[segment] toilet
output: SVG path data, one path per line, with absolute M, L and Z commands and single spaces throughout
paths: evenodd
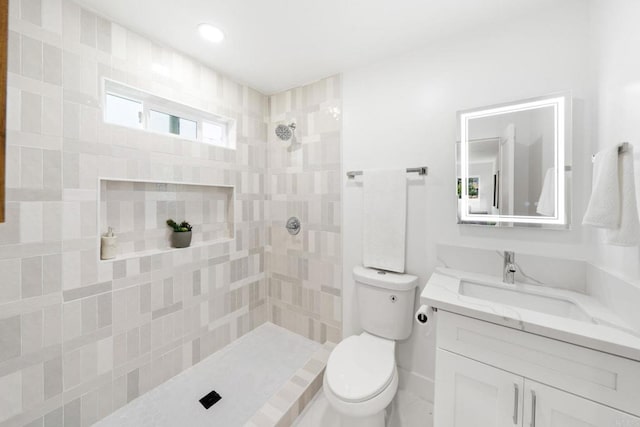
M 358 266 L 352 271 L 355 282 L 360 323 L 364 331 L 360 334 L 351 336 L 341 341 L 330 354 L 323 379 L 323 389 L 326 397 L 331 405 L 340 415 L 341 427 L 385 427 L 386 409 L 392 401 L 398 388 L 398 373 L 395 360 L 395 341 L 409 338 L 412 329 L 414 302 L 418 277 L 410 275 L 394 273 Z

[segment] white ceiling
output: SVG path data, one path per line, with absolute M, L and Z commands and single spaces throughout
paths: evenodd
M 188 54 L 217 70 L 266 94 L 270 94 L 301 85 L 354 67 L 386 58 L 469 30 L 498 25 L 544 8 L 553 8 L 554 0 L 239 0 L 77 0 L 79 4 L 152 39 Z M 209 44 L 199 38 L 196 27 L 201 22 L 213 23 L 224 31 L 226 38 L 220 45 Z

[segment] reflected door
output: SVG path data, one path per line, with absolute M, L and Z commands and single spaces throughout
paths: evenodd
M 514 215 L 515 183 L 515 125 L 509 124 L 503 131 L 500 140 L 500 164 L 499 168 L 500 172 L 499 203 L 499 215 Z

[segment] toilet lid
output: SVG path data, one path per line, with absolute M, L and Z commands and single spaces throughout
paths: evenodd
M 332 392 L 344 401 L 353 402 L 362 402 L 375 396 L 385 389 L 392 380 L 395 368 L 395 342 L 364 333 L 360 335 L 348 337 L 337 345 L 330 355 L 327 363 L 326 374 L 326 381 Z

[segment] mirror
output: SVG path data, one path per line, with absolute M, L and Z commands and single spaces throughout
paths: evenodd
M 497 226 L 512 226 L 516 225 L 558 228 L 565 228 L 568 223 L 567 206 L 564 199 L 567 193 L 565 171 L 571 168 L 565 164 L 565 152 L 568 142 L 568 113 L 569 97 L 564 95 L 540 98 L 458 112 L 460 138 L 457 150 L 458 223 Z
M 8 24 L 8 0 L 0 0 L 0 83 L 0 223 L 5 222 L 5 155 L 6 133 L 6 96 L 7 74 Z

